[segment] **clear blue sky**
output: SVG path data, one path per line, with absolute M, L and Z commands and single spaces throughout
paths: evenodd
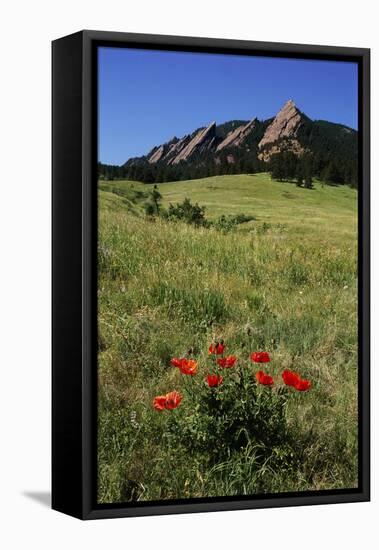
M 122 164 L 130 157 L 144 155 L 154 146 L 169 140 L 175 135 L 179 137 L 213 121 L 220 123 L 234 119 L 268 118 L 274 116 L 288 99 L 293 99 L 300 110 L 313 119 L 322 119 L 343 124 L 356 129 L 358 113 L 358 69 L 356 63 L 221 55 L 196 53 L 153 51 L 117 48 L 99 48 L 99 161 L 110 164 Z

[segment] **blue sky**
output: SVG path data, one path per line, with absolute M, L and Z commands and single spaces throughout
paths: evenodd
M 123 164 L 128 158 L 145 154 L 153 147 L 170 139 L 175 135 L 179 137 L 215 120 L 217 124 L 234 119 L 268 118 L 274 116 L 288 99 L 293 99 L 300 110 L 313 119 L 322 119 L 347 125 L 356 129 L 358 113 L 358 69 L 356 63 L 221 55 L 196 53 L 152 51 L 118 48 L 99 48 L 99 161 L 110 164 Z

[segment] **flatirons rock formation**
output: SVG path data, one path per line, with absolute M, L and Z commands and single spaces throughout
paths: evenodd
M 188 144 L 191 140 L 191 136 L 186 134 L 183 138 L 179 139 L 175 138 L 168 144 L 169 146 L 167 151 L 163 159 L 168 163 L 166 164 L 171 164 L 176 157 Z M 149 157 L 150 163 L 151 161 L 151 157 Z
M 253 131 L 259 121 L 255 118 L 246 124 L 238 127 L 236 129 L 229 132 L 224 140 L 216 147 L 216 151 L 220 151 L 228 147 L 238 147 L 243 144 L 248 135 Z
M 297 132 L 303 121 L 303 115 L 297 108 L 295 104 L 292 100 L 289 100 L 279 112 L 266 130 L 264 135 L 259 144 L 260 149 L 264 148 L 267 144 L 271 144 L 283 139 L 296 138 Z
M 311 120 L 300 112 L 293 101 L 289 99 L 266 129 L 265 133 L 258 145 L 259 150 L 258 159 L 265 161 L 269 161 L 272 155 L 283 150 L 292 151 L 295 155 L 300 156 L 307 150 L 302 146 L 297 138 L 298 133 L 302 126 L 306 125 Z
M 175 138 L 169 142 L 153 149 L 148 155 L 147 159 L 150 164 L 154 164 L 160 161 L 164 161 L 170 165 L 175 165 L 182 161 L 189 161 L 195 154 L 200 155 L 205 151 L 214 149 L 216 137 L 216 123 L 212 122 L 208 127 L 199 129 L 191 135 L 187 135 L 180 139 Z
M 198 131 L 195 135 L 180 151 L 175 157 L 172 161 L 172 164 L 177 164 L 182 161 L 186 161 L 192 157 L 196 153 L 200 153 L 200 155 L 203 151 L 210 150 L 214 146 L 215 140 L 215 135 L 216 123 L 212 122 L 208 127 L 202 130 Z
M 164 145 L 160 145 L 159 147 L 155 148 L 153 152 L 149 157 L 148 161 L 150 162 L 148 163 L 155 163 L 161 160 L 164 156 L 165 150 Z
M 235 120 L 218 125 L 214 122 L 180 138 L 175 137 L 169 141 L 153 148 L 146 156 L 130 159 L 122 166 L 127 168 L 138 165 L 151 167 L 155 170 L 163 166 L 169 167 L 173 170 L 179 166 L 187 166 L 189 171 L 198 167 L 225 166 L 238 163 L 242 170 L 253 163 L 264 163 L 270 160 L 272 156 L 283 151 L 290 151 L 300 158 L 306 152 L 330 157 L 331 152 L 350 160 L 357 157 L 357 132 L 345 126 L 325 121 L 313 121 L 298 109 L 293 100 L 288 100 L 274 118 L 261 121 L 254 117 L 251 121 Z

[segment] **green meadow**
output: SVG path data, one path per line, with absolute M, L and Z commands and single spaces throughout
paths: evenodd
M 199 180 L 158 184 L 162 210 L 187 198 L 205 208 L 206 218 L 214 222 L 221 216 L 245 214 L 255 218 L 226 232 L 214 227 L 200 227 L 145 214 L 144 205 L 153 186 L 131 181 L 99 181 L 98 306 L 99 347 L 98 354 L 99 394 L 98 445 L 98 499 L 99 503 L 257 494 L 290 491 L 348 488 L 357 487 L 357 191 L 346 186 L 332 186 L 316 181 L 312 190 L 272 180 L 268 174 L 216 176 Z M 288 444 L 269 448 L 249 437 L 243 445 L 227 448 L 216 456 L 210 446 L 186 446 L 172 426 L 174 417 L 178 426 L 194 425 L 193 440 L 199 441 L 202 425 L 191 422 L 200 412 L 188 397 L 194 389 L 184 387 L 192 382 L 169 364 L 172 357 L 189 356 L 196 359 L 200 367 L 195 379 L 200 383 L 209 371 L 208 345 L 222 338 L 228 352 L 238 356 L 240 377 L 253 377 L 259 366 L 248 361 L 250 351 L 267 350 L 273 360 L 263 368 L 276 379 L 272 392 L 281 384 L 282 369 L 292 369 L 313 383 L 309 392 L 289 392 L 283 422 L 289 434 Z M 151 406 L 154 397 L 175 390 L 186 395 L 177 410 L 158 412 Z M 249 393 L 240 393 L 242 403 L 249 399 Z

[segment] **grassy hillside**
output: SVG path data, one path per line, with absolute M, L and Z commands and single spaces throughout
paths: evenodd
M 186 197 L 206 207 L 206 214 L 209 219 L 214 219 L 223 214 L 237 214 L 242 213 L 253 214 L 259 223 L 280 223 L 291 229 L 291 233 L 314 240 L 325 239 L 329 242 L 335 239 L 337 246 L 342 241 L 352 244 L 357 233 L 356 203 L 357 191 L 346 186 L 323 185 L 319 182 L 314 183 L 316 189 L 310 190 L 299 188 L 294 184 L 272 181 L 269 174 L 219 176 L 196 180 L 159 184 L 159 190 L 163 197 L 163 207 L 180 202 Z M 152 185 L 126 181 L 100 182 L 100 190 L 112 190 L 125 198 L 143 203 L 146 194 Z
M 100 182 L 99 212 L 99 502 L 147 500 L 350 487 L 357 485 L 357 417 L 356 251 L 357 215 L 356 191 L 346 187 L 316 185 L 314 190 L 307 190 L 288 183 L 272 182 L 266 174 L 225 176 L 159 185 L 164 207 L 188 198 L 205 206 L 208 219 L 242 212 L 256 218 L 226 235 L 214 228 L 196 228 L 185 224 L 145 218 L 143 207 L 149 186 L 135 182 Z M 198 380 L 202 380 L 210 367 L 207 351 L 210 341 L 223 338 L 229 351 L 239 357 L 239 364 L 233 376 L 246 378 L 249 352 L 266 349 L 273 359 L 266 369 L 279 381 L 283 368 L 296 370 L 312 381 L 311 391 L 290 396 L 284 415 L 289 434 L 288 445 L 276 447 L 269 457 L 252 440 L 237 450 L 231 448 L 221 459 L 185 446 L 181 438 L 195 415 L 189 396 L 193 395 L 192 382 L 170 365 L 170 358 L 183 356 L 189 351 L 199 362 Z M 177 410 L 160 413 L 152 408 L 153 397 L 174 389 L 187 395 Z M 176 435 L 169 423 L 174 417 L 183 431 Z M 251 379 L 257 369 L 251 364 Z

